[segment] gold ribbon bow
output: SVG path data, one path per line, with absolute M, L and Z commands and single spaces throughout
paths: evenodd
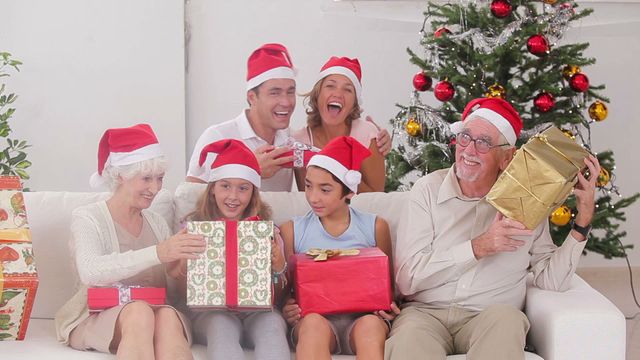
M 314 261 L 325 261 L 332 257 L 339 256 L 354 256 L 359 254 L 360 250 L 356 249 L 322 249 L 314 248 L 307 251 L 306 254 L 313 257 Z

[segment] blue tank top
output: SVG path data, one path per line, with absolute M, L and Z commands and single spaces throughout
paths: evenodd
M 295 253 L 303 253 L 312 248 L 331 249 L 367 248 L 376 246 L 375 235 L 375 227 L 376 215 L 359 211 L 349 207 L 350 211 L 350 222 L 349 226 L 345 232 L 339 236 L 335 237 L 326 232 L 320 221 L 319 217 L 311 211 L 304 216 L 293 218 L 294 230 L 294 243 Z

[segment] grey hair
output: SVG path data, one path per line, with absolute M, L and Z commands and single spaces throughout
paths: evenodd
M 164 173 L 168 167 L 168 163 L 165 156 L 159 156 L 154 158 L 137 162 L 132 164 L 127 165 L 115 166 L 107 165 L 104 169 L 102 174 L 109 189 L 113 192 L 117 189 L 120 183 L 119 179 L 127 180 L 141 174 L 152 174 L 154 175 Z

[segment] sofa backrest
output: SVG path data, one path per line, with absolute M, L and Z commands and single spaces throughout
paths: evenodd
M 34 245 L 34 253 L 40 281 L 32 314 L 33 318 L 53 318 L 55 313 L 74 293 L 78 280 L 69 249 L 71 213 L 76 207 L 102 200 L 108 197 L 108 193 L 40 192 L 26 192 L 24 197 Z M 180 185 L 173 195 L 167 190 L 160 191 L 150 208 L 161 215 L 176 229 L 180 227 L 180 220 L 195 209 L 195 202 L 206 187 L 202 184 L 185 183 Z M 405 205 L 408 199 L 408 193 L 365 193 L 353 197 L 352 206 L 361 210 L 377 214 L 387 220 L 391 230 L 392 242 L 395 242 L 398 223 L 404 214 Z M 310 210 L 303 192 L 264 192 L 263 199 L 273 207 L 274 222 L 279 225 L 293 217 L 306 214 Z

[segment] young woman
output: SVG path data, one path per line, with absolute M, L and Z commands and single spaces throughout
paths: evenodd
M 196 258 L 206 247 L 201 235 L 189 235 L 183 231 L 172 237 L 168 226 L 163 218 L 147 209 L 162 186 L 166 162 L 154 133 L 149 125 L 141 124 L 126 128 L 108 129 L 100 141 L 98 156 L 98 172 L 92 176 L 92 185 L 109 184 L 113 195 L 107 200 L 80 207 L 73 212 L 71 247 L 79 277 L 82 283 L 76 294 L 56 314 L 56 328 L 59 341 L 78 350 L 95 350 L 107 353 L 114 353 L 121 359 L 193 359 L 190 349 L 190 331 L 182 314 L 171 306 L 152 306 L 143 301 L 133 301 L 95 313 L 89 313 L 87 305 L 87 288 L 97 286 L 113 286 L 117 284 L 127 286 L 167 287 L 166 266 L 175 267 L 180 259 Z M 169 299 L 176 298 L 177 294 L 169 290 Z
M 371 152 L 352 137 L 338 137 L 333 140 L 308 162 L 305 183 L 305 196 L 312 209 L 307 215 L 283 224 L 281 229 L 285 244 L 285 254 L 289 257 L 295 253 L 303 253 L 312 248 L 340 249 L 378 247 L 392 259 L 392 251 L 388 224 L 385 220 L 373 214 L 364 213 L 350 207 L 349 201 L 357 191 L 360 180 L 360 164 Z M 301 317 L 299 306 L 290 298 L 282 311 L 287 321 L 293 327 L 292 338 L 296 346 L 296 359 L 331 359 L 331 353 L 355 354 L 358 359 L 374 360 L 383 358 L 384 343 L 389 332 L 389 324 L 400 311 L 396 305 L 391 303 L 391 312 L 379 311 L 373 314 L 360 313 L 323 316 L 314 313 Z
M 362 101 L 361 68 L 358 59 L 332 57 L 321 69 L 318 80 L 311 91 L 305 95 L 305 103 L 307 107 L 307 126 L 292 133 L 292 137 L 297 141 L 322 149 L 333 139 L 340 136 L 352 136 L 372 153 L 362 164 L 362 180 L 358 188 L 358 192 L 384 191 L 385 170 L 384 163 L 384 157 L 390 148 L 383 147 L 379 148 L 377 144 L 377 138 L 387 138 L 386 130 L 379 131 L 374 123 L 360 118 Z M 300 169 L 296 174 L 298 184 L 304 184 L 305 169 Z
M 227 139 L 212 143 L 204 147 L 200 156 L 201 167 L 209 154 L 217 154 L 212 163 L 208 186 L 198 202 L 197 209 L 189 219 L 196 221 L 231 220 L 271 220 L 271 208 L 260 200 L 260 168 L 253 152 L 239 140 Z M 286 336 L 286 323 L 278 311 L 237 312 L 220 310 L 221 311 L 194 312 L 193 319 L 194 336 L 196 341 L 207 345 L 208 359 L 244 360 L 242 343 L 255 349 L 256 359 L 272 360 L 289 359 L 290 352 Z M 276 228 L 276 238 L 272 243 L 272 268 L 273 272 L 276 304 L 280 302 L 286 282 L 285 272 L 287 265 L 284 256 L 282 240 Z

